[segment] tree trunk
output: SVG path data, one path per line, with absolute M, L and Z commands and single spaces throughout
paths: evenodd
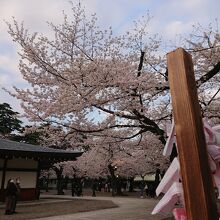
M 133 192 L 134 190 L 134 178 L 130 178 L 129 181 L 130 183 L 129 188 L 129 192 Z
M 116 194 L 116 188 L 117 190 L 116 183 L 117 185 L 116 181 L 117 182 L 115 174 L 115 167 L 114 167 L 110 164 L 109 166 L 108 164 L 108 168 L 111 176 L 111 182 L 112 194 L 113 198 Z
M 62 168 L 58 169 L 59 168 L 54 168 L 55 172 L 56 172 L 57 180 L 57 194 L 60 195 L 64 195 L 63 188 L 63 178 L 62 173 L 63 169 Z

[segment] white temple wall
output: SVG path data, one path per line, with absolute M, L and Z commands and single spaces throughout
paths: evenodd
M 6 176 L 4 188 L 6 188 L 8 180 L 11 178 L 15 180 L 18 177 L 20 177 L 20 184 L 21 188 L 35 188 L 36 186 L 36 184 L 37 172 L 30 172 L 14 171 L 7 171 L 6 174 Z
M 6 188 L 8 180 L 11 178 L 15 180 L 18 176 L 19 178 L 20 176 L 21 188 L 34 188 L 36 187 L 37 173 L 38 162 L 32 159 L 16 158 L 12 159 L 8 159 L 6 168 L 5 181 L 4 188 Z M 3 173 L 3 171 L 4 159 L 0 159 L 0 184 L 1 184 Z

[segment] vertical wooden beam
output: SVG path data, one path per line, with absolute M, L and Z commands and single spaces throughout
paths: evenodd
M 184 193 L 185 203 L 187 215 L 187 220 L 217 220 L 218 218 L 217 208 L 208 160 L 207 152 L 202 120 L 200 110 L 193 68 L 192 58 L 184 49 L 179 48 L 174 51 L 167 54 L 168 65 L 168 75 L 171 93 L 174 117 L 178 151 L 180 162 L 181 171 Z
M 39 180 L 41 168 L 40 163 L 40 161 L 37 161 L 38 165 L 37 163 L 37 169 L 36 182 L 35 199 L 38 199 L 39 201 L 40 197 L 40 191 Z
M 0 194 L 0 201 L 4 201 L 4 190 L 5 180 L 7 165 L 8 159 L 6 158 L 5 157 L 4 161 L 2 175 L 1 185 Z

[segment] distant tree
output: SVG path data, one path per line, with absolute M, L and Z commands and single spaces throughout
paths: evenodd
M 27 144 L 40 145 L 41 143 L 41 137 L 42 133 L 38 131 L 34 131 L 36 130 L 30 132 L 30 131 L 32 128 L 33 127 L 28 125 L 26 126 L 22 129 L 22 132 L 16 135 L 14 135 L 12 139 L 15 141 L 29 143 Z M 29 132 L 26 131 L 28 130 Z
M 10 136 L 12 132 L 17 131 L 21 131 L 22 128 L 21 124 L 23 123 L 18 118 L 19 113 L 12 110 L 11 106 L 7 103 L 2 103 L 4 104 L 0 104 L 0 131 L 1 135 L 6 136 Z
M 28 89 L 14 87 L 14 92 L 8 92 L 20 100 L 26 117 L 37 123 L 47 123 L 51 125 L 47 128 L 49 134 L 44 141 L 46 146 L 66 146 L 64 139 L 73 147 L 86 146 L 95 146 L 95 150 L 91 151 L 88 157 L 96 166 L 88 166 L 95 175 L 106 173 L 111 170 L 112 176 L 120 172 L 122 167 L 126 172 L 134 171 L 144 173 L 153 169 L 156 163 L 160 163 L 161 158 L 156 155 L 162 155 L 161 152 L 166 141 L 165 124 L 172 119 L 172 109 L 170 98 L 166 61 L 161 54 L 161 41 L 155 35 L 151 36 L 148 31 L 149 15 L 134 23 L 134 29 L 117 36 L 113 34 L 112 29 L 103 30 L 98 27 L 96 15 L 88 17 L 81 4 L 76 5 L 72 4 L 72 20 L 64 13 L 64 21 L 59 25 L 48 23 L 55 35 L 52 39 L 37 33 L 32 34 L 21 24 L 14 20 L 12 24 L 8 23 L 8 31 L 12 38 L 21 48 L 19 69 L 24 78 L 30 86 Z M 207 30 L 194 27 L 195 32 L 180 45 L 188 50 L 193 56 L 196 81 L 200 103 L 204 116 L 213 120 L 219 120 L 219 94 L 220 83 L 219 79 L 220 67 L 220 36 L 218 28 L 214 30 L 211 25 Z M 129 150 L 130 157 L 126 158 L 123 166 L 114 171 L 115 157 Z M 141 148 L 150 141 L 149 132 L 163 144 L 156 144 L 152 147 Z M 137 166 L 140 162 L 140 153 L 147 169 L 143 170 L 144 166 Z M 100 160 L 91 159 L 100 156 Z M 130 165 L 131 169 L 127 169 Z
M 64 194 L 63 189 L 63 181 L 64 179 L 63 174 L 63 170 L 64 164 L 62 163 L 56 163 L 58 164 L 54 164 L 52 167 L 53 170 L 55 171 L 57 179 L 57 193 L 58 195 L 62 195 Z

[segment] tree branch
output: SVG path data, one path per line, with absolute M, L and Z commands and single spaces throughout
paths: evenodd
M 201 86 L 201 85 L 209 80 L 217 74 L 220 70 L 220 62 L 218 62 L 214 67 L 213 69 L 212 69 L 204 75 L 199 79 L 196 81 L 197 87 L 197 88 Z

